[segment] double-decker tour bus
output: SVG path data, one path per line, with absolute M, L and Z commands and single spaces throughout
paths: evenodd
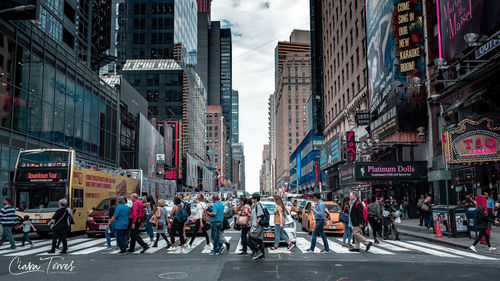
M 63 198 L 67 199 L 75 223 L 71 225 L 71 231 L 85 231 L 87 216 L 104 198 L 123 196 L 129 196 L 134 192 L 139 193 L 140 188 L 138 179 L 119 175 L 119 173 L 111 170 L 101 171 L 83 167 L 85 163 L 76 160 L 75 151 L 71 149 L 36 149 L 32 150 L 21 150 L 17 159 L 14 179 L 10 194 L 16 209 L 16 215 L 23 217 L 28 214 L 40 235 L 47 234 L 50 230 L 48 224 L 58 207 L 58 201 Z

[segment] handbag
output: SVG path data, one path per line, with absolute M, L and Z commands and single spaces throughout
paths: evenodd
M 233 228 L 236 230 L 240 230 L 242 229 L 242 225 L 239 225 L 238 222 L 239 217 L 240 216 L 234 218 L 234 224 Z
M 222 226 L 222 230 L 225 230 L 230 229 L 230 225 L 228 220 L 229 219 L 225 218 L 223 220 Z
M 428 211 L 429 210 L 429 206 L 427 204 L 423 204 L 425 205 L 422 205 L 421 209 L 425 211 Z
M 207 209 L 205 208 L 203 212 L 202 219 L 203 223 L 207 223 L 209 222 L 209 218 Z
M 339 216 L 339 221 L 343 222 L 344 223 L 349 223 L 349 219 L 348 215 L 344 213 L 340 213 Z
M 248 216 L 244 216 L 238 215 L 235 219 L 235 225 L 244 226 L 246 226 L 248 223 Z
M 65 213 L 65 215 L 64 215 L 54 224 L 50 225 L 50 228 L 52 231 L 55 226 L 56 225 L 64 218 L 67 213 L 67 210 Z

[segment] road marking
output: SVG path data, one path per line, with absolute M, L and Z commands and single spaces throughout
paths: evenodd
M 12 253 L 5 255 L 6 256 L 24 256 L 38 253 L 51 250 L 52 246 L 50 245 L 51 246 L 46 246 L 30 250 Z M 68 245 L 70 245 L 82 242 L 87 241 L 90 239 L 88 238 L 77 238 L 79 239 L 70 240 L 68 241 Z
M 271 248 L 267 248 L 268 252 L 271 254 L 291 254 L 291 251 L 288 250 L 287 247 L 279 247 L 275 250 L 274 250 Z
M 211 252 L 213 250 L 213 244 L 212 247 L 212 248 L 204 248 L 201 253 L 203 254 L 207 254 Z M 232 239 L 231 238 L 230 236 L 224 236 L 227 242 L 228 242 Z M 212 244 L 214 243 L 210 243 Z
M 423 246 L 425 246 L 439 250 L 445 251 L 448 252 L 455 254 L 462 255 L 468 257 L 485 260 L 498 260 L 498 259 L 490 257 L 480 255 L 473 253 L 458 250 L 444 247 L 442 246 L 422 242 L 418 241 L 408 241 L 409 243 L 416 244 Z
M 17 251 L 30 250 L 28 249 L 35 249 L 39 246 L 48 244 L 52 243 L 52 240 L 46 240 L 48 241 L 35 242 L 35 246 L 32 248 L 29 245 L 24 247 L 16 247 L 16 249 L 10 249 L 10 245 L 9 244 L 8 250 L 4 250 L 0 251 L 0 255 L 6 253 Z
M 378 248 L 377 247 L 373 247 L 377 244 L 373 244 L 370 249 L 369 252 L 375 253 L 376 254 L 380 254 L 393 255 L 395 254 Z M 360 243 L 360 250 L 366 250 L 366 246 L 364 244 Z M 342 238 L 337 238 L 337 240 L 341 242 L 342 240 Z
M 81 249 L 82 249 L 94 246 L 103 242 L 103 240 L 105 241 L 105 239 L 94 239 L 95 240 L 90 241 L 80 244 L 74 246 L 68 249 L 68 251 L 73 252 L 75 252 Z M 37 255 L 49 255 L 51 254 L 45 253 L 41 253 Z
M 103 250 L 107 249 L 107 245 L 106 247 L 93 247 L 86 249 L 75 252 L 71 252 L 70 255 L 83 255 L 92 253 Z
M 334 241 L 327 239 L 329 246 L 330 251 L 334 252 L 335 253 L 352 254 L 357 252 L 350 252 L 347 247 L 343 247 L 339 244 Z M 319 238 L 318 243 L 324 246 L 323 243 L 322 239 L 320 239 Z
M 373 244 L 376 245 L 379 247 L 385 248 L 394 251 L 411 251 L 408 249 L 404 248 L 393 245 L 380 241 L 379 240 L 379 244 Z
M 144 253 L 151 254 L 152 254 L 163 249 L 167 246 L 167 242 L 162 238 L 161 239 L 163 240 L 159 240 L 157 247 L 151 247 Z
M 300 250 L 303 253 L 310 253 L 306 251 L 310 248 L 311 242 L 310 242 L 304 238 L 300 237 L 297 237 L 296 245 Z M 317 247 L 315 247 L 314 252 L 315 253 L 320 253 L 320 249 Z
M 200 245 L 204 240 L 205 242 L 205 238 L 203 237 L 204 238 L 198 237 L 196 237 L 195 240 L 194 240 L 191 248 L 186 248 L 185 250 L 185 254 L 189 253 L 190 252 L 195 248 Z
M 241 252 L 243 248 L 242 241 L 241 237 L 238 242 L 237 246 L 234 252 L 230 253 L 233 254 L 237 254 L 241 253 Z
M 418 246 L 414 245 L 410 245 L 410 244 L 399 241 L 391 241 L 385 240 L 385 242 L 392 244 L 398 245 L 412 250 L 416 250 L 422 252 L 432 255 L 443 257 L 459 258 L 463 258 L 460 256 L 458 256 L 446 253 L 441 252 L 423 247 Z

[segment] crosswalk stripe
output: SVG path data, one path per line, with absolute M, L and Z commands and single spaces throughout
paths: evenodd
M 277 253 L 284 254 L 291 254 L 291 251 L 288 250 L 287 247 L 279 247 L 275 250 L 274 250 L 271 248 L 267 248 L 268 252 L 268 253 L 273 254 L 279 254 Z
M 89 248 L 74 252 L 70 252 L 70 255 L 84 255 L 96 252 L 107 249 L 107 245 L 106 247 L 102 247 L 103 246 L 99 247 L 93 247 Z
M 191 248 L 186 248 L 185 253 L 186 254 L 191 252 L 195 248 L 200 245 L 204 240 L 205 242 L 205 238 L 196 237 L 192 244 Z
M 7 254 L 4 256 L 28 256 L 26 255 L 34 254 L 50 250 L 52 246 L 50 245 L 48 246 L 47 246 L 36 248 L 30 250 L 17 252 Z M 68 241 L 68 245 L 70 245 L 82 242 L 87 241 L 90 239 L 88 238 L 76 238 L 78 239 L 70 240 Z
M 67 250 L 70 252 L 75 252 L 82 249 L 94 246 L 103 242 L 106 239 L 98 239 L 90 241 L 84 243 L 73 246 Z M 37 255 L 50 255 L 47 253 L 41 253 Z M 69 246 L 69 241 L 68 244 Z
M 411 250 L 415 250 L 426 253 L 432 255 L 443 257 L 462 258 L 461 256 L 458 256 L 446 253 L 441 252 L 423 247 L 422 247 L 399 241 L 390 241 L 386 240 L 385 242 L 392 244 L 398 245 L 404 247 L 405 247 Z
M 419 245 L 428 247 L 452 253 L 452 254 L 456 254 L 468 257 L 484 260 L 498 260 L 498 259 L 481 255 L 473 253 L 458 250 L 450 248 L 443 247 L 438 245 L 431 244 L 418 241 L 407 241 L 413 244 L 417 244 Z
M 204 248 L 201 253 L 203 254 L 207 254 L 211 252 L 213 249 L 213 244 L 211 249 L 209 248 Z M 230 236 L 224 236 L 227 242 L 228 242 L 232 239 L 231 238 Z
M 231 252 L 231 254 L 238 254 L 242 251 L 243 247 L 242 243 L 242 239 L 240 238 L 238 242 L 237 246 L 234 251 L 235 252 Z
M 371 252 L 377 254 L 394 255 L 394 253 L 383 250 L 374 246 L 377 244 L 373 244 L 370 249 L 369 252 Z M 366 246 L 364 244 L 360 243 L 360 250 L 365 250 L 366 248 Z M 338 241 L 342 241 L 342 238 L 337 238 Z
M 52 243 L 52 240 L 46 240 L 48 241 L 35 242 L 35 244 L 33 248 L 32 248 L 28 245 L 24 247 L 19 247 L 19 246 L 15 249 L 10 249 L 10 244 L 7 250 L 4 250 L 0 251 L 0 255 L 3 254 L 15 251 L 20 251 L 24 250 L 33 249 L 37 248 L 38 246 L 45 245 Z
M 353 254 L 357 252 L 350 252 L 347 247 L 343 247 L 339 244 L 332 240 L 328 239 L 327 239 L 329 246 L 330 251 L 334 252 L 334 253 Z M 318 242 L 319 244 L 323 245 L 323 243 L 322 239 L 319 239 Z
M 400 252 L 407 251 L 411 251 L 408 249 L 404 248 L 389 244 L 390 243 L 384 243 L 386 242 L 379 241 L 379 244 L 373 244 L 384 248 L 385 248 L 389 250 L 396 251 L 402 251 Z
M 167 246 L 167 242 L 162 238 L 161 239 L 158 243 L 158 247 L 149 247 L 151 248 L 147 250 L 146 253 L 151 254 L 152 254 L 159 251 L 163 249 Z
M 296 245 L 298 249 L 299 248 L 302 253 L 308 253 L 307 251 L 310 247 L 311 242 L 302 237 L 297 237 Z M 315 247 L 314 252 L 315 253 L 320 253 L 320 249 L 317 247 Z

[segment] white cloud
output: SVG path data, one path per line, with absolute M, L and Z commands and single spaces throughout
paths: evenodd
M 274 92 L 274 50 L 278 41 L 288 41 L 289 36 L 293 29 L 309 29 L 309 0 L 213 0 L 212 5 L 212 20 L 227 20 L 231 25 L 232 33 L 239 36 L 232 36 L 233 50 L 233 88 L 239 91 L 240 99 L 240 141 L 244 143 L 246 162 L 246 188 L 248 192 L 259 191 L 259 171 L 261 166 L 263 145 L 268 142 L 268 96 Z

